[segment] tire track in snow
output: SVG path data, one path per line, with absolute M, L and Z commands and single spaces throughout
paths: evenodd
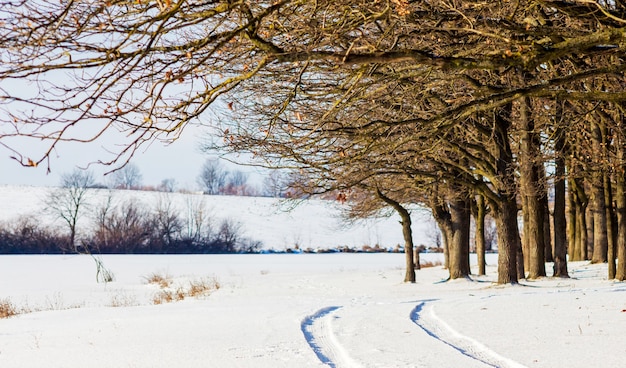
M 315 353 L 320 361 L 332 368 L 341 368 L 345 367 L 354 368 L 362 367 L 351 358 L 349 354 L 337 339 L 333 330 L 332 320 L 337 317 L 333 314 L 342 306 L 330 306 L 321 309 L 311 315 L 304 318 L 301 323 L 301 329 L 308 344 Z
M 516 368 L 526 368 L 526 367 L 508 358 L 502 356 L 497 353 L 478 341 L 462 334 L 455 330 L 444 321 L 437 316 L 432 305 L 428 306 L 427 311 L 424 311 L 425 303 L 433 300 L 427 300 L 419 303 L 410 313 L 410 319 L 430 336 L 438 340 L 463 354 L 468 357 L 495 368 L 501 368 L 505 367 Z

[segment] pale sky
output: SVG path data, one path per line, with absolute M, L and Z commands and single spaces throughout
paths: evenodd
M 137 152 L 131 161 L 138 167 L 142 175 L 144 185 L 158 185 L 163 179 L 174 178 L 178 188 L 196 189 L 197 185 L 196 180 L 202 165 L 210 156 L 200 151 L 199 146 L 206 132 L 200 128 L 191 127 L 186 130 L 178 140 L 168 145 L 158 142 L 142 148 Z M 62 174 L 70 172 L 76 167 L 84 167 L 96 160 L 105 158 L 107 153 L 103 148 L 103 143 L 95 143 L 67 144 L 60 143 L 57 149 L 51 158 L 51 174 L 46 173 L 46 165 L 42 164 L 36 168 L 22 166 L 16 161 L 10 158 L 13 153 L 0 146 L 0 184 L 44 186 L 56 186 L 60 184 L 60 178 Z M 102 174 L 111 168 L 93 164 L 90 168 L 95 175 L 96 181 L 105 183 L 107 179 Z M 234 170 L 246 170 L 237 166 Z
M 45 161 L 38 167 L 25 167 L 10 157 L 16 154 L 0 144 L 0 185 L 60 186 L 62 175 L 70 172 L 77 167 L 82 168 L 89 167 L 98 183 L 107 184 L 110 179 L 102 175 L 114 168 L 97 164 L 89 165 L 99 160 L 108 160 L 112 157 L 110 151 L 120 151 L 119 145 L 129 140 L 124 134 L 110 128 L 97 142 L 88 143 L 68 143 L 60 142 L 50 157 L 51 173 L 47 174 L 47 165 Z M 158 141 L 140 148 L 134 155 L 130 162 L 138 167 L 142 175 L 142 185 L 157 186 L 165 179 L 175 179 L 178 189 L 198 190 L 197 178 L 205 161 L 213 156 L 200 151 L 201 142 L 208 137 L 208 127 L 189 124 L 176 141 L 167 145 Z M 32 139 L 25 141 L 19 140 L 25 138 L 7 138 L 15 140 L 0 142 L 7 144 L 28 159 L 31 154 L 33 160 L 38 160 L 47 148 Z M 237 170 L 249 173 L 249 184 L 260 186 L 266 173 L 261 169 L 244 166 L 239 166 L 223 161 L 227 170 L 233 171 Z M 98 130 L 99 124 L 88 121 L 81 121 L 81 124 L 75 125 L 67 136 L 84 138 L 93 136 Z M 9 87 L 13 91 L 37 91 L 38 85 L 29 82 L 8 80 L 1 83 L 3 87 Z M 0 127 L 0 134 L 6 128 L 8 132 L 12 132 L 11 126 Z M 219 110 L 219 105 L 213 109 Z

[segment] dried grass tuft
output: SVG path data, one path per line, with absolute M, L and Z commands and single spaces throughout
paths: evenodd
M 1 300 L 0 301 L 0 319 L 5 318 L 9 318 L 19 314 L 18 310 L 17 309 L 9 299 L 3 299 Z
M 212 278 L 193 279 L 186 285 L 175 288 L 172 288 L 172 282 L 169 283 L 167 287 L 162 287 L 161 290 L 154 295 L 152 300 L 153 304 L 157 305 L 174 302 L 181 301 L 189 297 L 196 298 L 209 295 L 214 291 L 220 288 L 219 282 Z
M 444 264 L 440 261 L 434 261 L 436 262 L 430 261 L 422 261 L 424 262 L 420 262 L 420 267 L 423 268 L 430 268 L 440 266 L 441 266 Z
M 144 277 L 146 283 L 149 284 L 153 284 L 157 285 L 161 288 L 164 289 L 170 287 L 173 281 L 172 276 L 166 273 L 165 274 L 154 272 Z

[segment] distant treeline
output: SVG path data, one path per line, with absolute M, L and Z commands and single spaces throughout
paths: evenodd
M 190 218 L 182 218 L 179 213 L 162 207 L 155 210 L 148 210 L 135 202 L 130 201 L 115 207 L 103 207 L 95 211 L 95 218 L 90 231 L 81 233 L 73 242 L 66 229 L 47 226 L 38 216 L 23 217 L 13 221 L 0 224 L 0 254 L 57 254 L 80 253 L 119 254 L 198 254 L 249 253 L 258 252 L 261 248 L 261 242 L 250 240 L 242 235 L 240 223 L 230 219 L 215 221 L 203 215 L 202 211 L 192 212 Z

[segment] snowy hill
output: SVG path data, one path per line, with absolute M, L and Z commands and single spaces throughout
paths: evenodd
M 92 189 L 89 194 L 89 205 L 81 219 L 84 227 L 95 208 L 110 196 L 117 202 L 133 201 L 151 209 L 161 201 L 171 201 L 177 211 L 186 211 L 191 204 L 200 204 L 209 210 L 211 218 L 217 222 L 226 219 L 233 220 L 241 223 L 242 235 L 256 241 L 262 241 L 264 249 L 284 250 L 298 245 L 301 249 L 311 248 L 315 249 L 341 247 L 360 248 L 365 245 L 391 248 L 404 243 L 398 216 L 394 215 L 386 218 L 370 218 L 349 226 L 342 218 L 342 211 L 348 207 L 334 201 L 312 199 L 294 203 L 274 198 L 256 197 L 214 196 L 195 194 L 168 193 L 141 191 Z M 22 216 L 33 216 L 47 223 L 62 225 L 44 210 L 46 199 L 53 188 L 25 186 L 0 186 L 0 221 L 9 221 Z M 426 211 L 418 210 L 413 213 L 414 244 L 429 244 L 428 234 L 432 232 L 433 223 L 429 221 L 430 216 Z

